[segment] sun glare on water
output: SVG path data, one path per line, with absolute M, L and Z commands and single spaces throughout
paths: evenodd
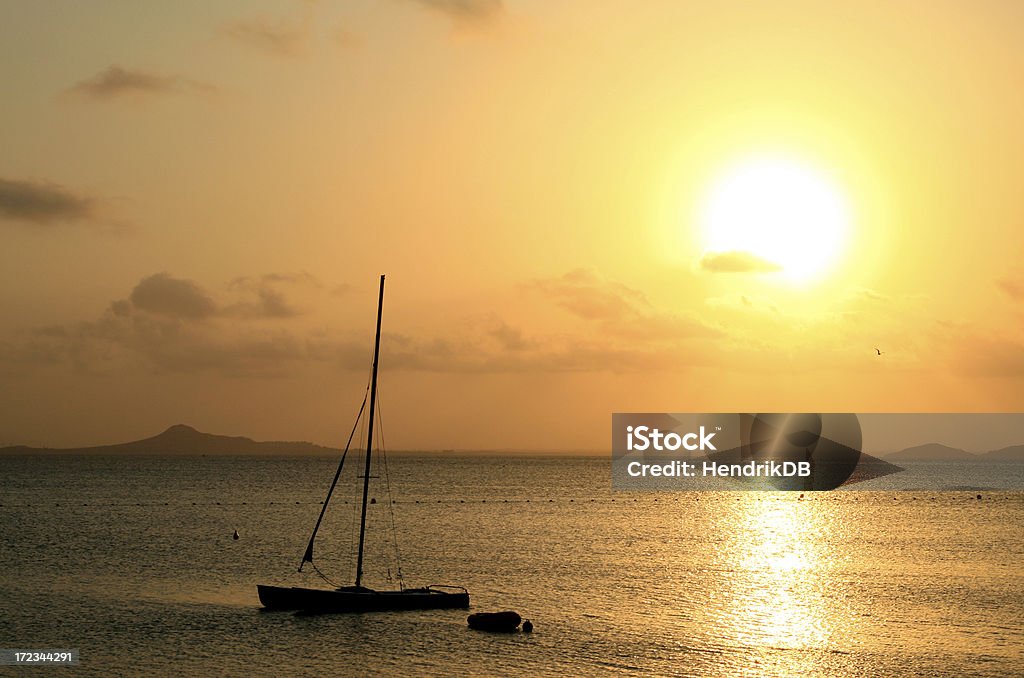
M 702 230 L 706 257 L 725 256 L 738 263 L 730 270 L 748 270 L 752 272 L 774 272 L 794 281 L 807 281 L 827 273 L 842 253 L 850 226 L 850 210 L 844 195 L 825 173 L 793 159 L 781 156 L 759 156 L 728 168 L 712 182 L 701 204 L 699 224 Z

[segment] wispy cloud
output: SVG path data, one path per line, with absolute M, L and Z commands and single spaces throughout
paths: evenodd
M 235 21 L 224 26 L 221 32 L 237 42 L 272 56 L 290 58 L 298 57 L 305 53 L 310 36 L 310 22 L 308 18 L 298 21 L 283 19 L 272 19 L 264 17 L 258 17 Z
M 5 179 L 0 178 L 0 219 L 19 221 L 35 225 L 46 226 L 90 219 L 96 216 L 97 202 L 94 198 L 76 193 L 55 183 Z
M 141 97 L 183 93 L 209 94 L 217 90 L 213 85 L 181 76 L 156 74 L 139 70 L 130 70 L 117 65 L 112 65 L 92 77 L 78 82 L 69 89 L 70 93 L 93 100 L 104 100 L 116 98 Z
M 577 269 L 557 278 L 534 280 L 528 287 L 541 292 L 549 299 L 574 316 L 590 323 L 602 336 L 649 344 L 677 341 L 686 338 L 719 336 L 721 331 L 687 315 L 666 312 L 655 309 L 643 293 L 618 282 L 605 279 L 586 269 Z
M 576 316 L 588 319 L 617 319 L 641 306 L 647 306 L 647 301 L 642 293 L 619 283 L 607 281 L 584 269 L 577 269 L 560 277 L 533 281 L 532 286 L 544 293 L 560 306 Z
M 288 298 L 282 287 L 303 287 L 320 289 L 322 285 L 315 277 L 307 273 L 288 274 L 270 273 L 255 278 L 249 277 L 237 278 L 230 284 L 229 289 L 242 293 L 248 297 L 223 308 L 223 314 L 251 318 L 289 318 L 298 316 L 303 313 L 301 308 Z
M 893 300 L 890 297 L 882 293 L 872 289 L 863 287 L 855 287 L 850 290 L 847 297 L 852 300 L 864 300 L 876 302 L 888 302 Z
M 1007 277 L 996 281 L 997 286 L 1001 289 L 1004 294 L 1014 301 L 1024 301 L 1024 278 L 1016 277 Z
M 745 251 L 734 250 L 723 252 L 709 252 L 704 254 L 700 260 L 699 265 L 702 270 L 713 273 L 764 273 L 780 271 L 782 267 L 776 263 L 767 260 Z
M 217 293 L 195 281 L 163 272 L 144 277 L 133 287 L 127 297 L 113 302 L 96 320 L 37 328 L 22 333 L 20 341 L 0 341 L 0 373 L 26 373 L 35 368 L 68 365 L 81 372 L 103 372 L 120 369 L 137 369 L 140 362 L 157 371 L 181 373 L 217 373 L 232 376 L 280 376 L 302 364 L 337 358 L 337 353 L 324 353 L 313 336 L 305 336 L 281 319 L 290 319 L 303 313 L 283 288 L 323 287 L 309 274 L 271 274 L 239 279 Z
M 504 12 L 504 5 L 502 0 L 407 0 L 446 15 L 453 20 L 461 24 L 480 24 L 494 20 Z
M 192 280 L 164 272 L 146 276 L 122 299 L 115 301 L 93 321 L 42 328 L 22 333 L 20 341 L 0 343 L 0 372 L 30 373 L 35 369 L 58 369 L 63 365 L 88 373 L 138 369 L 140 365 L 159 372 L 191 374 L 212 373 L 235 377 L 283 377 L 326 365 L 348 370 L 366 369 L 369 357 L 365 335 L 350 330 L 328 331 L 293 319 L 304 310 L 294 299 L 330 298 L 330 287 L 305 274 L 271 274 L 240 278 L 216 292 Z M 527 321 L 510 322 L 494 311 L 448 324 L 439 332 L 386 333 L 382 339 L 389 369 L 449 373 L 614 373 L 677 370 L 705 361 L 710 341 L 718 336 L 715 330 L 685 316 L 654 311 L 639 292 L 585 271 L 576 271 L 554 279 L 526 284 L 528 289 L 549 291 L 543 298 L 560 306 L 575 330 L 539 332 Z M 565 305 L 549 292 L 565 289 Z M 622 305 L 608 300 L 618 296 Z
M 345 26 L 339 26 L 332 32 L 331 37 L 336 46 L 345 49 L 353 49 L 361 47 L 363 43 L 362 37 L 356 33 L 350 30 Z

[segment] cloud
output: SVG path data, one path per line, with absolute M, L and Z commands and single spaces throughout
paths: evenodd
M 272 56 L 290 58 L 301 56 L 305 51 L 310 35 L 310 23 L 308 19 L 298 22 L 281 19 L 272 19 L 262 17 L 236 21 L 223 27 L 222 31 L 225 35 L 239 43 L 263 52 Z
M 713 273 L 759 273 L 776 272 L 783 269 L 780 265 L 744 251 L 735 250 L 723 252 L 706 252 L 700 260 L 699 266 L 702 270 Z
M 648 346 L 636 344 L 618 345 L 603 338 L 571 339 L 557 343 L 530 342 L 516 350 L 488 350 L 484 343 L 471 336 L 456 339 L 435 337 L 422 340 L 399 334 L 385 334 L 382 338 L 382 353 L 386 358 L 389 370 L 424 372 L 487 374 L 543 374 L 601 372 L 623 373 L 678 369 L 674 356 Z M 349 369 L 365 369 L 368 365 L 366 341 L 351 341 L 339 344 L 319 353 L 322 358 L 331 353 L 342 366 Z
M 26 222 L 38 225 L 50 225 L 56 223 L 90 219 L 96 215 L 96 201 L 90 197 L 79 195 L 59 185 L 47 182 L 20 181 L 0 178 L 0 218 Z
M 987 337 L 968 330 L 958 336 L 943 338 L 949 342 L 950 354 L 949 358 L 958 372 L 977 377 L 1007 379 L 1024 379 L 1024 343 L 1015 337 Z
M 871 301 L 886 302 L 892 301 L 890 297 L 875 290 L 868 288 L 858 287 L 850 289 L 849 296 L 852 300 L 860 300 L 862 299 Z
M 332 32 L 331 37 L 336 46 L 345 49 L 353 49 L 361 47 L 363 43 L 361 36 L 353 32 L 344 26 L 339 26 Z
M 1024 301 L 1024 279 L 1018 278 L 1004 278 L 996 281 L 997 286 L 1013 301 Z
M 289 299 L 282 287 L 297 287 L 318 288 L 322 287 L 318 280 L 306 273 L 291 274 L 271 273 L 255 277 L 244 277 L 233 280 L 226 288 L 237 297 L 234 301 L 219 303 L 211 293 L 192 280 L 177 278 L 163 272 L 146 277 L 135 286 L 128 299 L 114 302 L 110 308 L 115 315 L 125 316 L 137 311 L 186 320 L 204 320 L 215 317 L 229 317 L 251 319 L 286 319 L 302 315 L 302 309 Z
M 211 85 L 179 76 L 154 74 L 136 70 L 129 70 L 116 65 L 111 66 L 92 77 L 77 83 L 69 89 L 71 93 L 96 100 L 100 100 L 132 96 L 136 97 L 183 93 L 212 93 L 216 88 Z
M 495 326 L 488 331 L 489 336 L 495 340 L 501 348 L 507 351 L 520 351 L 535 347 L 535 342 L 525 339 L 522 331 L 507 324 L 503 321 L 499 320 Z
M 330 297 L 330 288 L 308 274 L 269 274 L 235 279 L 216 295 L 195 281 L 163 273 L 148 276 L 139 281 L 125 298 L 114 301 L 96 320 L 24 331 L 19 341 L 0 343 L 0 370 L 60 369 L 64 365 L 86 373 L 147 370 L 185 374 L 213 373 L 233 377 L 285 377 L 310 369 L 364 370 L 370 365 L 370 348 L 362 331 L 286 322 L 303 310 L 289 298 L 303 290 Z M 440 333 L 384 333 L 381 348 L 389 370 L 489 374 L 619 373 L 681 370 L 696 364 L 705 364 L 713 343 L 701 343 L 721 333 L 690 317 L 654 311 L 640 292 L 585 271 L 575 271 L 557 278 L 529 283 L 528 288 L 561 294 L 562 318 L 582 327 L 533 333 L 493 312 L 441 325 Z
M 720 336 L 719 330 L 687 315 L 661 312 L 654 308 L 643 293 L 618 282 L 606 280 L 585 269 L 577 269 L 557 278 L 534 281 L 529 287 L 539 291 L 573 316 L 593 324 L 600 333 L 607 336 L 644 342 L 673 342 L 683 338 Z
M 217 305 L 209 295 L 193 281 L 175 278 L 166 273 L 158 273 L 145 278 L 137 284 L 130 294 L 129 300 L 135 309 L 175 318 L 200 319 L 211 317 L 218 312 Z
M 408 0 L 432 10 L 445 14 L 455 21 L 464 24 L 480 24 L 493 20 L 503 13 L 504 7 L 502 0 Z
M 286 297 L 280 286 L 291 286 L 321 288 L 321 283 L 314 277 L 306 273 L 291 274 L 269 273 L 256 278 L 237 278 L 229 285 L 229 289 L 244 292 L 249 298 L 225 307 L 223 311 L 226 315 L 233 315 L 250 318 L 289 318 L 301 315 L 303 311 Z
M 292 317 L 300 313 L 277 286 L 320 286 L 319 282 L 307 274 L 271 274 L 235 280 L 226 291 L 236 299 L 223 302 L 197 282 L 162 272 L 142 278 L 125 299 L 116 300 L 94 321 L 32 329 L 18 342 L 0 342 L 0 372 L 29 370 L 32 366 L 41 367 L 69 365 L 82 372 L 93 373 L 119 369 L 139 370 L 139 365 L 161 372 L 186 373 L 214 372 L 230 376 L 282 376 L 297 365 L 327 359 L 314 341 L 280 325 L 260 321 Z
M 635 311 L 637 306 L 646 306 L 647 302 L 643 294 L 618 283 L 604 281 L 589 271 L 582 269 L 577 269 L 557 278 L 534 281 L 533 286 L 555 301 L 558 305 L 579 317 L 586 319 L 616 319 Z

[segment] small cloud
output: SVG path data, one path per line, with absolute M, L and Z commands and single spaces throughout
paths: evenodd
M 38 225 L 50 225 L 55 223 L 89 219 L 95 216 L 96 201 L 90 197 L 79 195 L 59 185 L 47 182 L 21 181 L 0 178 L 0 218 L 26 222 Z
M 705 271 L 713 273 L 764 273 L 781 271 L 782 267 L 776 263 L 762 258 L 745 251 L 735 250 L 723 252 L 708 252 L 703 255 L 698 266 Z
M 296 23 L 283 19 L 253 18 L 234 22 L 224 26 L 223 33 L 235 41 L 273 56 L 291 58 L 301 56 L 305 51 L 309 37 L 309 20 Z
M 331 36 L 335 45 L 344 49 L 353 49 L 361 47 L 363 43 L 362 37 L 343 26 L 340 26 L 333 31 Z
M 887 296 L 874 290 L 867 288 L 853 288 L 850 292 L 850 298 L 855 300 L 864 299 L 872 301 L 882 301 L 886 302 L 892 300 Z
M 480 24 L 494 20 L 503 12 L 504 8 L 502 0 L 409 0 L 412 2 L 449 16 L 452 20 L 462 24 Z
M 997 281 L 997 285 L 1008 297 L 1014 301 L 1024 301 L 1024 279 L 1018 278 L 1004 278 Z
M 218 309 L 212 298 L 197 284 L 191 280 L 175 278 L 166 273 L 157 273 L 141 280 L 132 291 L 129 298 L 134 308 L 159 315 L 188 319 L 203 319 L 215 315 Z M 114 314 L 119 315 L 125 310 L 123 306 L 112 307 Z
M 496 340 L 500 347 L 505 350 L 512 351 L 521 351 L 533 347 L 534 343 L 524 338 L 523 333 L 518 329 L 510 326 L 503 321 L 499 321 L 497 325 L 488 332 L 491 337 Z
M 72 86 L 69 91 L 74 94 L 96 100 L 100 100 L 131 96 L 146 96 L 182 93 L 210 93 L 216 89 L 211 85 L 179 76 L 154 74 L 136 70 L 129 70 L 116 65 L 112 65 L 89 79 L 83 80 Z
M 329 291 L 330 296 L 335 297 L 340 297 L 349 295 L 355 289 L 353 285 L 344 283 L 333 286 Z

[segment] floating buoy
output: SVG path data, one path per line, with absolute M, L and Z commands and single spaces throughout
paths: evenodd
M 240 537 L 238 532 L 236 528 L 233 533 L 232 539 L 234 540 L 238 540 Z
M 529 620 L 525 620 L 522 624 L 522 631 L 526 633 L 531 633 L 533 630 L 533 623 Z

